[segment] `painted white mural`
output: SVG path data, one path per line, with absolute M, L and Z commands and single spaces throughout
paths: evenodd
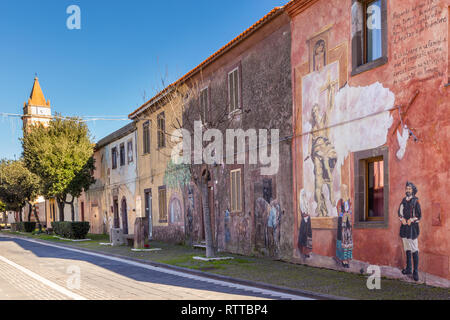
M 341 168 L 350 153 L 382 146 L 386 143 L 388 130 L 393 123 L 393 119 L 388 110 L 394 106 L 395 96 L 391 91 L 377 82 L 365 87 L 351 87 L 347 85 L 339 90 L 339 62 L 337 61 L 323 67 L 319 71 L 315 71 L 302 78 L 302 130 L 304 134 L 302 138 L 303 156 L 303 184 L 308 202 L 308 210 L 313 216 L 337 216 L 336 202 L 341 198 Z

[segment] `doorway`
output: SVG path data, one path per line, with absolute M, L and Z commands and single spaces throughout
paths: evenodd
M 128 224 L 127 209 L 127 205 L 125 197 L 124 199 L 123 197 L 121 206 L 122 212 L 122 218 L 123 234 L 128 234 Z
M 116 198 L 115 197 L 113 201 L 113 205 L 114 223 L 114 228 L 120 228 L 119 213 L 118 199 Z
M 84 222 L 85 220 L 84 206 L 84 202 L 81 202 L 81 221 Z
M 208 189 L 209 197 L 208 195 L 209 201 L 209 207 L 211 220 L 212 240 L 214 244 L 216 240 L 216 230 L 217 232 L 215 225 L 215 214 L 214 195 L 214 186 L 211 180 L 208 183 Z
M 144 191 L 145 195 L 145 216 L 147 221 L 146 230 L 148 227 L 148 239 L 151 240 L 152 240 L 152 196 L 151 189 L 147 189 Z

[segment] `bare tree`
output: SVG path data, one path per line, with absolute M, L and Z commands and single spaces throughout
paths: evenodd
M 171 117 L 172 120 L 167 127 L 164 133 L 170 140 L 172 151 L 175 144 L 180 145 L 181 132 L 183 132 L 182 141 L 187 138 L 191 142 L 196 139 L 201 142 L 202 149 L 203 151 L 210 141 L 204 141 L 203 134 L 210 129 L 216 129 L 222 132 L 228 128 L 233 118 L 228 112 L 227 106 L 217 106 L 211 111 L 209 101 L 200 101 L 205 98 L 201 90 L 204 86 L 202 80 L 198 81 L 189 80 L 185 82 L 177 83 L 166 89 L 167 92 L 163 95 L 163 103 L 171 112 L 179 116 Z M 217 168 L 217 164 L 211 164 L 204 161 L 200 164 L 195 164 L 192 160 L 195 156 L 199 157 L 200 150 L 195 150 L 195 146 L 189 150 L 182 149 L 178 156 L 186 160 L 182 163 L 174 163 L 172 159 L 165 172 L 165 178 L 166 184 L 170 187 L 176 187 L 182 189 L 191 182 L 201 197 L 206 247 L 206 257 L 215 257 L 216 253 L 216 247 L 213 240 L 213 232 L 210 202 L 210 194 L 208 188 L 208 183 L 213 175 L 213 173 Z M 201 122 L 201 127 L 195 127 L 195 122 Z M 206 99 L 211 99 L 208 94 Z M 188 163 L 186 159 L 190 160 Z

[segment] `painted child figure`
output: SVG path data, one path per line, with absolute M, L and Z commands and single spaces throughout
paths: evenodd
M 306 192 L 303 188 L 300 193 L 299 205 L 301 222 L 299 231 L 298 242 L 298 246 L 300 251 L 304 258 L 309 258 L 312 251 L 312 235 L 311 218 L 308 212 Z
M 345 268 L 349 268 L 349 263 L 352 258 L 353 243 L 352 230 L 352 218 L 351 201 L 348 195 L 348 188 L 346 184 L 342 184 L 341 189 L 341 199 L 337 202 L 338 222 L 337 234 L 336 251 L 336 258 Z
M 419 280 L 418 270 L 419 260 L 418 238 L 420 231 L 419 226 L 419 222 L 422 216 L 421 213 L 421 208 L 419 203 L 419 199 L 415 196 L 418 191 L 415 185 L 411 182 L 407 182 L 405 191 L 406 195 L 401 202 L 398 213 L 399 218 L 401 222 L 400 233 L 406 255 L 406 268 L 402 270 L 402 274 L 408 275 L 412 273 L 415 281 Z M 414 267 L 414 271 L 411 270 L 411 256 L 413 259 Z

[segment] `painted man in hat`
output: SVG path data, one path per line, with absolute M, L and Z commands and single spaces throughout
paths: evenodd
M 402 273 L 406 275 L 412 274 L 415 281 L 419 280 L 418 270 L 419 260 L 418 238 L 420 230 L 419 229 L 419 222 L 421 218 L 421 210 L 419 200 L 415 195 L 418 191 L 415 185 L 410 182 L 406 182 L 406 196 L 401 202 L 398 213 L 401 222 L 400 233 L 400 237 L 402 238 L 404 249 L 406 253 L 406 268 L 402 270 Z M 413 258 L 414 270 L 412 273 L 411 263 L 411 257 Z

